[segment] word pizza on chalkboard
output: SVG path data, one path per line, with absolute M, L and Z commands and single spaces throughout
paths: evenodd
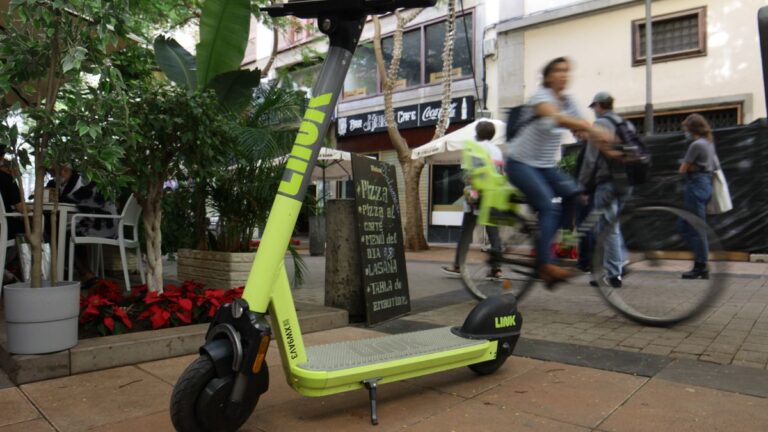
M 352 166 L 355 195 L 355 216 L 359 241 L 362 272 L 362 282 L 366 307 L 366 325 L 379 323 L 410 312 L 410 302 L 401 225 L 400 208 L 397 192 L 395 170 L 392 165 L 370 158 L 359 156 L 352 154 Z

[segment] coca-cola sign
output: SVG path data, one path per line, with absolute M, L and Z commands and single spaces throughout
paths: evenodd
M 337 136 L 341 138 L 360 135 L 385 132 L 387 125 L 384 110 L 376 111 L 337 118 Z M 395 108 L 395 121 L 400 130 L 434 125 L 438 122 L 441 110 L 441 101 L 432 102 Z M 450 122 L 458 122 L 473 121 L 475 112 L 474 107 L 474 98 L 470 96 L 452 99 L 449 112 Z

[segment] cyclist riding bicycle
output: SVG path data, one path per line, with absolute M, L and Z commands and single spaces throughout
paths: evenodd
M 538 275 L 548 286 L 571 277 L 570 271 L 554 264 L 550 246 L 558 228 L 571 228 L 574 215 L 580 203 L 581 189 L 575 181 L 556 167 L 561 145 L 561 135 L 566 129 L 575 132 L 585 132 L 593 142 L 607 144 L 614 139 L 605 129 L 592 126 L 581 114 L 575 102 L 564 93 L 569 78 L 570 62 L 563 56 L 549 62 L 543 69 L 542 85 L 529 100 L 520 119 L 526 124 L 506 146 L 506 171 L 509 181 L 525 195 L 529 204 L 538 214 L 539 235 L 536 242 L 536 265 Z M 608 148 L 601 148 L 608 156 L 617 157 L 616 152 Z M 553 202 L 554 197 L 561 197 L 562 203 Z

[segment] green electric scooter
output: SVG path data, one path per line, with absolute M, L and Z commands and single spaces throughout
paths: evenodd
M 171 420 L 178 432 L 236 431 L 251 415 L 261 395 L 268 390 L 269 380 L 265 357 L 271 338 L 276 338 L 288 384 L 304 396 L 321 396 L 365 388 L 369 393 L 372 423 L 377 425 L 376 390 L 379 385 L 466 366 L 479 374 L 490 374 L 497 370 L 512 353 L 519 337 L 522 321 L 513 296 L 487 298 L 472 310 L 461 327 L 448 327 L 375 338 L 308 347 L 304 345 L 284 263 L 285 253 L 325 135 L 354 52 L 368 15 L 389 13 L 399 8 L 434 6 L 436 0 L 303 0 L 277 4 L 264 8 L 273 17 L 290 15 L 305 19 L 316 18 L 320 31 L 330 38 L 330 46 L 284 172 L 242 299 L 221 307 L 210 326 L 199 357 L 183 372 L 174 389 L 171 402 Z

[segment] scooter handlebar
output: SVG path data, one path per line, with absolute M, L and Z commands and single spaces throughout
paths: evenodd
M 377 15 L 392 12 L 400 8 L 417 8 L 434 6 L 437 0 L 297 0 L 284 3 L 271 4 L 273 5 L 260 8 L 273 17 L 280 17 L 290 15 L 305 19 L 316 18 L 321 15 L 328 16 L 339 16 L 357 18 L 369 15 Z

